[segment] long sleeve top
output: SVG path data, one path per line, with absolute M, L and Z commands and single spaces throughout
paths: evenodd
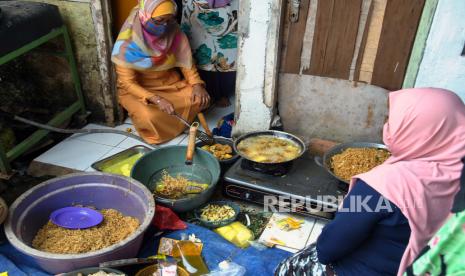
M 408 243 L 411 231 L 407 220 L 398 207 L 380 195 L 377 191 L 361 180 L 358 180 L 343 202 L 343 209 L 348 209 L 351 205 L 357 207 L 357 202 L 366 202 L 367 208 L 359 208 L 358 210 L 338 211 L 334 220 L 325 226 L 317 242 L 318 259 L 323 264 L 331 264 L 338 276 L 355 275 L 359 276 L 366 275 L 396 275 L 404 252 Z M 377 206 L 382 208 L 376 212 Z
M 168 71 L 138 71 L 133 69 L 120 66 L 116 66 L 116 70 L 118 78 L 117 82 L 120 93 L 129 93 L 137 97 L 146 103 L 149 98 L 157 94 L 157 91 L 177 90 L 183 88 L 187 85 L 204 84 L 198 73 L 196 67 L 194 66 L 190 69 L 183 68 L 167 70 Z M 183 75 L 179 74 L 179 70 Z

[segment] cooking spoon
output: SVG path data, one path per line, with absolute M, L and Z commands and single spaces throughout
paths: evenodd
M 215 142 L 215 141 L 212 136 L 200 130 L 198 130 L 197 135 L 198 133 L 198 138 L 203 142 L 209 145 L 213 145 Z M 177 114 L 176 113 L 172 115 L 182 122 L 183 124 L 190 128 L 191 126 L 192 125 L 183 118 Z M 200 118 L 199 119 L 200 121 Z

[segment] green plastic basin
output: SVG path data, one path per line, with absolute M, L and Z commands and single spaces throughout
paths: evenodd
M 203 183 L 210 185 L 207 189 L 201 193 L 193 197 L 189 197 L 175 200 L 163 198 L 155 196 L 156 202 L 170 208 L 177 213 L 186 212 L 194 209 L 206 203 L 211 197 L 219 180 L 221 171 L 219 162 L 213 155 L 206 151 L 200 149 L 196 149 L 194 154 L 193 167 L 185 166 L 186 173 L 190 173 L 194 172 Z M 148 153 L 136 162 L 131 172 L 131 177 L 137 180 L 146 186 L 149 190 L 154 191 L 157 182 L 152 180 L 159 175 L 162 170 L 181 166 L 185 165 L 185 158 L 187 146 L 169 146 L 153 150 Z

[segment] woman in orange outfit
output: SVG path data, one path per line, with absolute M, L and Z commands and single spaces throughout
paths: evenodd
M 173 139 L 186 128 L 173 114 L 178 114 L 190 123 L 199 112 L 208 106 L 210 99 L 202 81 L 192 60 L 192 55 L 188 40 L 184 33 L 180 30 L 175 18 L 177 6 L 172 0 L 140 0 L 138 6 L 134 8 L 123 26 L 115 44 L 112 55 L 112 60 L 116 65 L 116 70 L 118 77 L 119 102 L 128 112 L 136 129 L 143 139 L 151 144 L 159 144 Z

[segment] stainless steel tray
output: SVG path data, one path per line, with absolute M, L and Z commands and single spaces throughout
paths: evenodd
M 145 154 L 153 150 L 143 145 L 139 145 L 130 148 L 111 156 L 101 160 L 95 162 L 90 166 L 94 169 L 98 171 L 102 171 L 104 167 L 112 166 L 113 165 L 132 156 L 140 153 Z

